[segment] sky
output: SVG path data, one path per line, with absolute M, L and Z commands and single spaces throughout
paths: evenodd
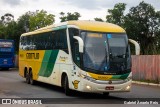
M 107 10 L 109 9 L 113 9 L 114 5 L 117 3 L 126 3 L 126 9 L 125 13 L 128 13 L 129 9 L 138 5 L 142 0 L 0 0 L 0 17 L 4 15 L 6 13 L 10 13 L 13 15 L 14 15 L 16 21 L 21 15 L 25 14 L 25 12 L 31 11 L 42 10 L 42 9 L 47 11 L 47 12 L 55 15 L 56 17 L 55 16 L 56 23 L 59 23 L 60 21 L 59 17 L 60 17 L 59 13 L 62 12 L 66 13 L 69 12 L 73 13 L 74 12 L 79 12 L 81 16 L 79 19 L 82 20 L 94 20 L 96 17 L 104 19 L 102 20 L 106 20 L 105 18 L 108 13 Z M 144 2 L 151 4 L 155 9 L 156 11 L 160 11 L 160 0 L 144 0 Z

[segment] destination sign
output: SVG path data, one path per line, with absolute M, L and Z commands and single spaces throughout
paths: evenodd
M 0 47 L 12 47 L 13 43 L 12 45 L 12 42 L 10 42 L 0 41 Z

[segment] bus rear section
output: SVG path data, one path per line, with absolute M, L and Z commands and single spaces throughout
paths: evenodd
M 14 48 L 14 41 L 12 40 L 2 40 L 1 38 L 0 43 L 0 68 L 7 70 L 10 68 L 13 68 L 15 64 Z

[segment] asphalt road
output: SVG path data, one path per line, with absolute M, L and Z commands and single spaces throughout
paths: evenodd
M 94 104 L 94 105 L 99 104 L 103 104 L 104 106 L 107 104 L 120 104 L 132 102 L 136 101 L 136 104 L 138 100 L 139 101 L 143 103 L 150 101 L 154 101 L 155 102 L 152 106 L 156 107 L 160 106 L 155 104 L 159 101 L 160 103 L 160 87 L 154 86 L 140 85 L 134 84 L 133 83 L 131 92 L 125 93 L 111 93 L 109 97 L 105 97 L 99 94 L 94 94 L 82 93 L 73 91 L 73 95 L 71 96 L 66 96 L 64 93 L 62 88 L 47 84 L 38 82 L 36 85 L 32 85 L 25 83 L 25 79 L 19 76 L 18 71 L 18 69 L 9 69 L 11 70 L 7 71 L 0 70 L 0 98 L 36 98 L 36 99 L 40 98 L 47 99 L 46 103 L 51 104 L 51 103 L 58 104 L 72 104 L 71 106 L 73 106 L 73 104 Z M 156 99 L 149 99 L 151 98 L 158 98 Z

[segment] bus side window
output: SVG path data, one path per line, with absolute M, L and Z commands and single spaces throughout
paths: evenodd
M 60 48 L 67 53 L 69 53 L 68 50 L 67 40 L 66 29 L 64 29 L 60 31 L 60 36 L 59 34 L 60 42 L 59 40 L 60 44 Z
M 26 41 L 25 50 L 29 50 L 30 38 L 29 40 L 30 36 L 26 36 L 25 43 Z
M 73 52 L 74 57 L 73 58 L 75 62 L 79 67 L 80 65 L 80 60 L 79 47 L 78 41 L 75 41 L 74 44 L 74 48 L 75 48 Z
M 58 30 L 54 32 L 54 39 L 53 40 L 55 45 L 55 49 L 59 49 L 65 51 L 68 55 L 69 52 L 68 51 L 67 38 L 66 33 L 66 29 L 61 29 L 63 30 Z
M 20 39 L 20 47 L 19 45 L 20 49 L 24 50 L 24 37 L 23 35 Z
M 27 41 L 27 37 L 25 35 L 22 40 L 23 44 L 22 42 L 22 46 L 23 50 L 26 50 Z
M 69 33 L 70 41 L 72 56 L 73 60 L 76 65 L 80 67 L 81 63 L 80 63 L 81 61 L 80 58 L 81 60 L 79 50 L 79 46 L 78 41 L 73 38 L 73 36 L 78 36 L 79 34 L 79 30 L 74 28 L 69 28 Z

